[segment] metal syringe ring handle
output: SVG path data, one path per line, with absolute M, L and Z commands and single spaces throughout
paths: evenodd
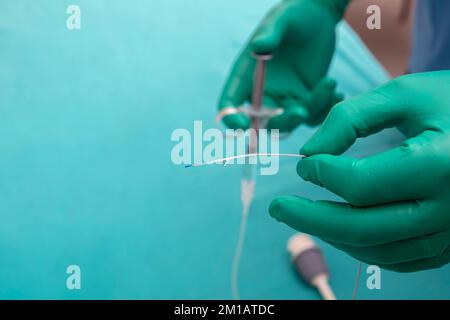
M 280 108 L 265 107 L 261 107 L 260 110 L 256 111 L 251 108 L 245 107 L 243 106 L 238 108 L 234 107 L 226 107 L 221 109 L 214 120 L 219 123 L 228 115 L 240 114 L 244 114 L 250 117 L 256 117 L 261 119 L 267 119 L 275 116 L 280 115 L 284 112 L 284 109 Z
M 218 124 L 220 122 L 227 116 L 236 114 L 241 113 L 240 108 L 230 107 L 227 107 L 220 109 L 217 115 L 216 116 L 215 120 Z

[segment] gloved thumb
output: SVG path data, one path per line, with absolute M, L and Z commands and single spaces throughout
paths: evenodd
M 285 11 L 285 9 L 281 7 L 276 7 L 267 15 L 258 28 L 252 38 L 250 42 L 250 48 L 253 52 L 260 53 L 270 53 L 274 51 L 278 48 L 282 41 L 285 33 L 286 25 L 286 19 L 283 15 Z
M 321 154 L 309 157 L 299 161 L 297 167 L 297 172 L 300 177 L 317 185 L 323 187 L 336 194 L 342 197 L 356 206 L 359 202 L 356 196 L 361 190 L 362 186 L 358 185 L 361 180 L 357 179 L 359 171 L 356 168 L 356 159 L 340 156 Z

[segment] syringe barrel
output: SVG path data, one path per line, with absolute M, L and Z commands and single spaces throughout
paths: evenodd
M 262 106 L 263 102 L 265 82 L 266 72 L 266 62 L 272 58 L 272 54 L 261 54 L 253 53 L 254 58 L 257 60 L 256 65 L 256 69 L 254 75 L 253 84 L 252 99 L 252 103 L 251 108 L 256 112 L 260 110 Z M 254 116 L 251 119 L 251 127 L 257 131 L 260 129 L 261 124 L 258 117 Z M 255 139 L 256 139 L 255 143 L 256 147 L 257 145 L 258 134 Z

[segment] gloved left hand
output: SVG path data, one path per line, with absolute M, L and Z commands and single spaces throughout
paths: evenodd
M 252 94 L 253 76 L 256 62 L 251 53 L 255 52 L 263 54 L 270 53 L 274 55 L 273 60 L 267 62 L 267 72 L 263 106 L 284 108 L 284 113 L 270 119 L 267 125 L 267 129 L 278 129 L 283 132 L 290 132 L 303 123 L 313 126 L 321 123 L 332 106 L 343 99 L 342 95 L 336 92 L 336 82 L 326 76 L 335 48 L 335 31 L 336 25 L 341 19 L 349 0 L 282 0 L 265 17 L 234 64 L 225 85 L 218 104 L 219 109 L 230 107 L 235 108 L 240 107 L 250 100 Z M 232 114 L 224 117 L 223 121 L 229 128 L 247 130 L 250 124 L 250 119 L 244 114 Z
M 360 260 L 383 268 L 401 272 L 409 272 L 439 267 L 450 262 L 450 101 L 448 92 L 450 87 L 450 70 L 404 76 L 394 80 L 384 86 L 335 106 L 319 130 L 302 148 L 301 153 L 311 156 L 299 162 L 297 172 L 304 179 L 326 188 L 344 198 L 348 203 L 316 201 L 290 196 L 279 197 L 272 202 L 270 212 L 273 217 L 302 232 L 315 235 Z M 408 138 L 400 147 L 366 158 L 358 159 L 341 156 L 357 139 L 396 125 Z

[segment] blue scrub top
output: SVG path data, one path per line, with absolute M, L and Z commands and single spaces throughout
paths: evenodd
M 436 0 L 417 0 L 416 3 L 415 19 L 413 31 L 413 35 L 412 54 L 410 64 L 410 72 L 414 73 L 416 72 L 435 71 L 439 70 L 450 69 L 450 1 Z

